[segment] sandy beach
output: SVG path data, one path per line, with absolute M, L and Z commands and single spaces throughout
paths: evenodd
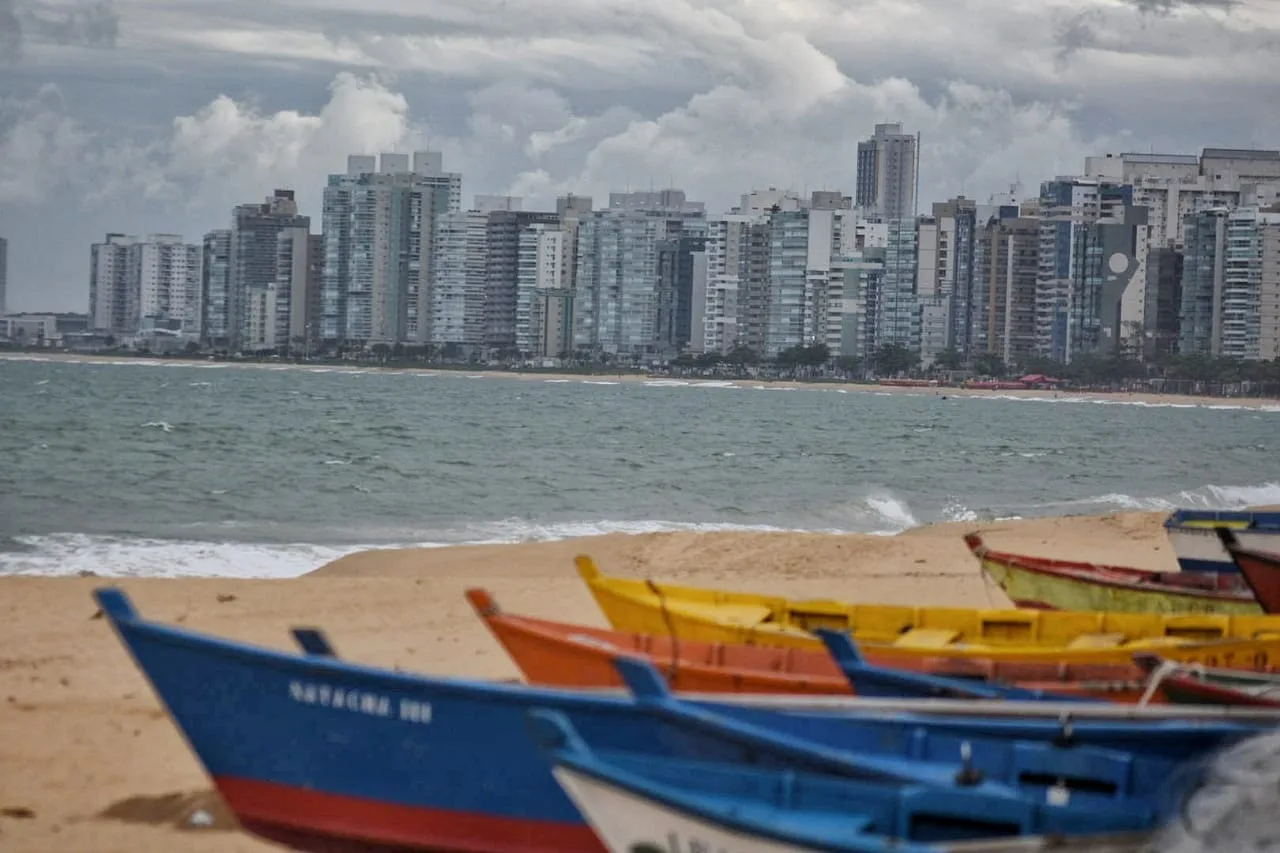
M 883 602 L 1008 607 L 1004 593 L 983 579 L 960 537 L 972 524 L 941 524 L 888 536 L 781 533 L 671 533 L 610 536 L 525 544 L 357 552 L 293 580 L 128 579 L 0 577 L 0 849 L 14 853 L 125 853 L 170 850 L 223 853 L 280 849 L 241 833 L 220 807 L 202 771 L 94 605 L 89 594 L 98 585 L 119 583 L 146 616 L 214 634 L 290 650 L 289 627 L 314 624 L 325 628 L 341 655 L 363 662 L 439 674 L 510 678 L 519 675 L 461 597 L 466 586 L 486 586 L 507 610 L 601 626 L 604 621 L 572 568 L 574 554 L 590 553 L 607 572 L 781 593 Z M 1001 549 L 1170 570 L 1177 565 L 1162 528 L 1164 513 L 1129 513 L 1090 517 L 1044 518 L 982 525 L 989 542 Z M 182 828 L 196 809 L 207 809 L 216 819 L 209 828 Z
M 578 382 L 595 384 L 650 383 L 729 386 L 752 389 L 764 387 L 771 389 L 783 388 L 904 395 L 1086 402 L 1101 404 L 1276 409 L 1280 406 L 1280 399 L 1256 397 L 1223 397 L 1132 392 L 1103 392 L 1024 390 L 994 390 L 884 385 L 832 381 L 806 382 L 785 380 L 729 379 L 710 377 L 671 377 L 630 373 L 604 373 L 590 374 L 519 371 L 444 369 L 424 367 L 383 368 L 372 365 L 299 364 L 264 362 L 218 362 L 60 353 L 0 353 L 0 360 L 30 360 L 132 364 L 183 364 L 206 368 L 222 368 L 364 373 L 372 370 L 445 376 L 463 376 L 470 379 L 499 378 L 544 382 Z

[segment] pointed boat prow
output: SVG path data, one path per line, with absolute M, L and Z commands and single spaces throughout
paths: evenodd
M 491 617 L 500 615 L 502 611 L 496 600 L 485 588 L 468 588 L 465 592 L 466 598 L 480 618 L 487 621 Z
M 105 615 L 113 624 L 138 621 L 139 614 L 128 596 L 122 589 L 115 587 L 103 587 L 93 590 L 93 597 Z
M 627 688 L 638 702 L 658 702 L 669 700 L 672 694 L 668 684 L 656 667 L 648 660 L 632 656 L 620 655 L 614 658 L 613 663 Z
M 975 531 L 965 534 L 963 538 L 971 553 L 980 558 L 988 550 L 980 533 Z
M 849 665 L 860 665 L 866 662 L 857 645 L 848 633 L 825 628 L 817 628 L 813 631 L 822 641 L 828 652 L 840 666 Z
M 575 566 L 582 580 L 589 585 L 593 585 L 602 578 L 602 573 L 593 559 L 589 556 L 584 554 L 576 555 L 574 559 Z
M 543 708 L 533 707 L 526 714 L 527 726 L 530 737 L 537 748 L 544 753 L 557 753 L 563 751 L 578 753 L 586 752 L 586 746 L 563 713 Z
M 293 628 L 290 633 L 299 647 L 306 655 L 331 658 L 338 658 L 335 648 L 328 639 L 326 634 L 319 628 Z

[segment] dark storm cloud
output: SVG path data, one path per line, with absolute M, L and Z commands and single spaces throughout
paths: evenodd
M 1180 8 L 1195 9 L 1212 9 L 1230 12 L 1241 4 L 1241 0 L 1124 0 L 1125 3 L 1136 8 L 1140 13 L 1154 15 L 1168 15 Z
M 447 167 L 464 173 L 464 201 L 481 192 L 514 192 L 534 206 L 568 189 L 601 196 L 623 184 L 676 183 L 717 210 L 754 186 L 851 187 L 855 146 L 876 121 L 899 121 L 924 135 L 921 206 L 959 191 L 980 199 L 1020 177 L 1027 192 L 1049 177 L 1079 170 L 1086 154 L 1125 150 L 1193 152 L 1206 145 L 1271 145 L 1280 137 L 1280 116 L 1247 106 L 1280 102 L 1276 0 L 1088 0 L 1009 4 L 1000 0 L 861 0 L 792 0 L 785 4 L 745 4 L 737 0 L 507 0 L 180 0 L 118 0 L 105 11 L 0 0 L 0 51 L 26 51 L 34 61 L 8 64 L 0 77 L 0 213 L 0 234 L 10 237 L 10 296 L 23 308 L 84 307 L 89 242 L 105 231 L 177 231 L 191 240 L 226 221 L 230 204 L 260 198 L 279 185 L 295 187 L 305 210 L 315 215 L 326 173 L 341 170 L 347 152 L 443 148 Z M 116 51 L 41 49 L 35 44 L 109 45 L 115 33 L 122 47 Z
M 27 40 L 44 41 L 57 44 L 101 48 L 115 47 L 119 33 L 119 17 L 112 2 L 104 0 L 79 4 L 68 9 L 50 9 L 44 4 L 14 0 L 0 0 L 0 61 L 14 61 L 22 55 L 24 44 Z

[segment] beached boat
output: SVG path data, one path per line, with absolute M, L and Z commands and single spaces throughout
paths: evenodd
M 828 600 L 793 601 L 779 597 L 682 586 L 604 575 L 589 557 L 579 555 L 575 565 L 610 624 L 619 631 L 673 635 L 683 640 L 813 649 L 821 646 L 812 629 L 823 627 L 852 633 L 865 652 L 886 660 L 908 657 L 959 657 L 1051 663 L 1084 664 L 1129 663 L 1134 653 L 1157 650 L 1166 657 L 1216 666 L 1267 671 L 1280 667 L 1280 616 L 1254 615 L 1121 613 L 1078 611 L 998 610 L 853 604 Z
M 866 660 L 848 633 L 818 627 L 815 632 L 839 667 L 855 695 L 862 697 L 980 699 L 1014 701 L 1047 701 L 1068 702 L 1097 700 L 1033 688 L 970 681 L 876 665 Z
M 1182 570 L 1189 572 L 1234 572 L 1238 570 L 1215 533 L 1214 527 L 1228 527 L 1236 534 L 1242 547 L 1252 551 L 1267 553 L 1280 553 L 1280 512 L 1176 510 L 1163 523 Z
M 955 764 L 961 743 L 968 742 L 973 768 L 1036 784 L 1063 762 L 1058 752 L 1087 756 L 1117 797 L 1157 789 L 1172 763 L 1185 761 L 1273 726 L 1280 715 L 1263 709 L 1193 709 L 1183 717 L 1169 717 L 1170 706 L 1144 708 L 1098 703 L 944 701 L 884 702 L 838 697 L 673 697 L 661 675 L 646 661 L 620 657 L 616 662 L 635 698 L 419 675 L 343 662 L 319 629 L 295 629 L 294 637 L 306 654 L 290 654 L 144 620 L 120 589 L 96 589 L 97 603 L 244 829 L 303 851 L 439 850 L 472 853 L 598 853 L 602 845 L 557 784 L 526 733 L 525 714 L 533 707 L 562 712 L 598 749 L 647 753 L 658 759 L 717 760 L 855 775 L 902 776 L 901 757 Z M 764 735 L 788 742 L 785 755 L 761 747 Z M 936 780 L 943 771 L 913 764 L 916 780 Z
M 1139 655 L 1134 660 L 1149 673 L 1149 687 L 1144 699 L 1159 697 L 1170 703 L 1185 705 L 1280 708 L 1280 675 L 1251 673 L 1238 671 L 1185 665 L 1163 659 L 1156 655 Z
M 1076 850 L 1097 853 L 1138 853 L 1159 813 L 1149 806 L 1139 806 L 1130 813 L 1126 829 L 1137 823 L 1140 831 L 1098 836 L 1098 825 L 1114 831 L 1115 823 L 1086 808 L 1083 824 L 1066 824 L 1069 834 L 1033 835 L 1055 824 L 1060 793 L 1035 806 L 1023 801 L 994 802 L 962 788 L 913 788 L 824 775 L 800 774 L 791 769 L 765 769 L 710 762 L 673 762 L 659 773 L 641 757 L 599 753 L 589 747 L 562 714 L 538 710 L 531 712 L 531 736 L 545 755 L 555 777 L 611 853 L 667 853 L 690 850 L 778 853 L 825 850 L 834 853 L 993 853 Z
M 1228 528 L 1218 527 L 1216 531 L 1223 546 L 1265 612 L 1272 614 L 1280 614 L 1280 553 L 1266 553 L 1247 549 L 1242 546 L 1237 533 Z
M 468 589 L 466 598 L 529 683 L 550 686 L 599 688 L 623 685 L 612 660 L 620 653 L 646 657 L 664 673 L 673 689 L 682 692 L 769 693 L 835 695 L 851 693 L 850 683 L 827 650 L 712 643 L 661 635 L 627 633 L 506 613 L 486 589 Z M 866 653 L 866 662 L 972 682 L 1010 685 L 1119 702 L 1136 702 L 1145 691 L 1146 674 L 1131 663 L 1102 665 L 1002 662 L 961 658 L 882 658 Z
M 991 549 L 976 532 L 964 536 L 966 543 L 986 574 L 998 584 L 1018 607 L 1025 608 L 1122 612 L 1259 614 L 1263 611 L 1250 588 L 1238 573 L 1178 572 L 1160 572 L 1117 566 L 1025 556 Z

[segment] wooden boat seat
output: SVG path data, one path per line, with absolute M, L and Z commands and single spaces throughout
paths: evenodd
M 956 630 L 946 629 L 915 628 L 903 633 L 895 639 L 892 645 L 896 647 L 917 648 L 946 648 L 955 642 L 961 634 Z
M 1195 638 L 1172 636 L 1163 636 L 1161 637 L 1149 637 L 1139 638 L 1130 643 L 1128 647 L 1136 650 L 1147 649 L 1173 648 L 1196 644 Z
M 768 622 L 772 619 L 773 611 L 768 607 L 763 605 L 743 604 L 718 604 L 713 607 L 707 607 L 705 613 L 698 614 L 716 621 L 733 625 L 742 625 L 753 626 Z
M 1072 649 L 1101 649 L 1114 648 L 1123 644 L 1125 640 L 1125 635 L 1121 633 L 1093 633 L 1091 634 L 1082 634 L 1074 638 L 1065 648 Z

